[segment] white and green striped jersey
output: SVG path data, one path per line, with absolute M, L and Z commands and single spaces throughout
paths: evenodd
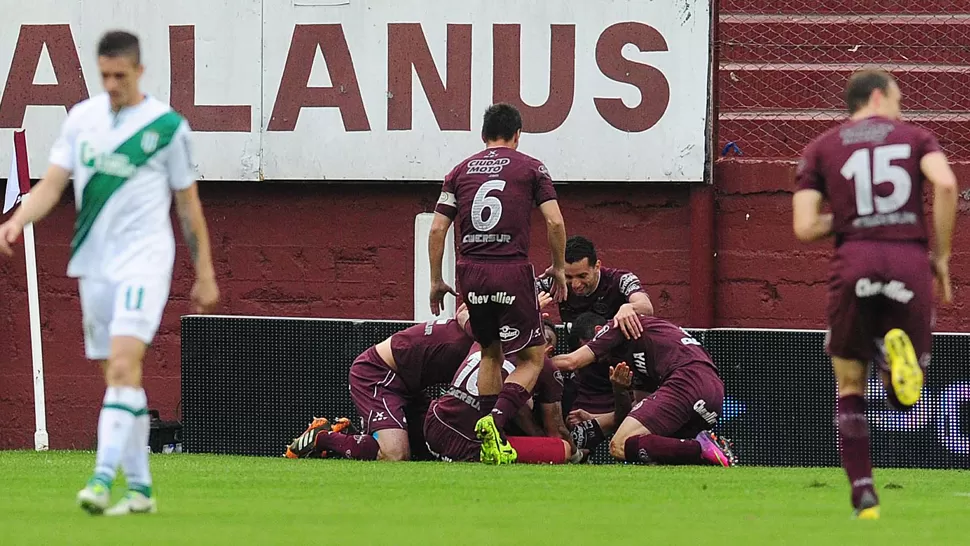
M 186 121 L 168 105 L 147 95 L 139 104 L 124 108 L 118 114 L 112 111 L 108 95 L 103 93 L 80 103 L 71 109 L 50 154 L 50 161 L 72 173 L 77 212 L 68 271 L 70 277 L 100 278 L 114 281 L 145 275 L 170 275 L 174 264 L 175 244 L 170 213 L 173 191 L 188 188 L 195 182 L 189 139 L 190 129 Z

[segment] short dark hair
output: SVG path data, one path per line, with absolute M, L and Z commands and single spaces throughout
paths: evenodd
M 584 237 L 580 236 L 572 236 L 567 240 L 565 248 L 565 261 L 568 263 L 575 263 L 580 261 L 584 258 L 588 259 L 589 265 L 595 265 L 597 258 L 596 250 L 592 242 Z
M 867 104 L 874 90 L 878 89 L 887 94 L 890 86 L 894 79 L 889 73 L 883 70 L 868 69 L 855 72 L 849 79 L 847 85 L 845 95 L 846 106 L 850 113 L 855 113 Z
M 574 350 L 595 337 L 597 326 L 603 326 L 607 324 L 607 318 L 592 312 L 586 312 L 581 314 L 572 322 L 569 334 L 568 342 L 571 350 Z
M 97 56 L 114 57 L 128 56 L 132 57 L 136 65 L 140 63 L 140 46 L 139 39 L 134 34 L 124 31 L 109 31 L 103 35 L 98 44 Z
M 504 103 L 498 103 L 489 107 L 485 112 L 483 117 L 482 134 L 483 138 L 488 142 L 500 140 L 512 140 L 517 132 L 522 129 L 522 118 L 517 108 L 510 104 Z

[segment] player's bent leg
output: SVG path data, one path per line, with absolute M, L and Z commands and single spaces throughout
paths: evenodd
M 864 397 L 867 373 L 867 366 L 863 361 L 837 357 L 832 357 L 833 369 L 838 383 L 839 397 L 837 405 L 837 418 L 841 449 L 841 459 L 852 489 L 851 500 L 857 517 L 861 519 L 877 519 L 879 502 L 874 487 L 870 454 L 869 429 L 866 414 L 866 401 Z
M 920 397 L 924 381 L 924 374 L 912 342 L 907 334 L 901 329 L 895 328 L 888 331 L 884 337 L 886 359 L 889 367 L 889 385 L 899 405 L 906 408 L 911 407 L 917 403 Z
M 405 461 L 410 460 L 410 449 L 408 431 L 403 429 L 384 429 L 376 432 L 376 440 L 379 446 L 378 460 L 391 461 Z
M 650 435 L 651 431 L 647 429 L 644 425 L 637 420 L 628 416 L 621 423 L 610 442 L 610 452 L 613 457 L 618 460 L 631 462 L 639 460 L 637 454 L 638 449 L 635 447 L 635 439 L 642 436 Z M 634 451 L 627 456 L 627 446 L 628 440 L 634 440 L 631 444 L 631 447 Z
M 509 442 L 517 452 L 517 463 L 528 464 L 566 464 L 571 454 L 571 448 L 568 442 L 560 438 L 548 437 L 508 437 Z

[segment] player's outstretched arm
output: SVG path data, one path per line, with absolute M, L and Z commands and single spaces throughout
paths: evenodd
M 28 224 L 37 222 L 46 217 L 59 201 L 70 180 L 70 172 L 62 167 L 55 165 L 51 165 L 41 180 L 30 190 L 30 198 L 24 201 L 11 218 L 7 222 L 0 226 L 0 253 L 12 255 L 11 245 L 19 239 L 24 227 Z
M 933 215 L 935 233 L 933 255 L 935 273 L 940 284 L 940 295 L 943 302 L 949 304 L 952 300 L 952 290 L 950 284 L 948 265 L 951 253 L 952 235 L 954 230 L 958 205 L 958 186 L 956 178 L 945 156 L 942 152 L 937 151 L 924 155 L 920 164 L 922 172 L 934 187 Z
M 833 222 L 833 217 L 831 213 L 825 214 L 821 213 L 823 201 L 822 193 L 813 189 L 805 189 L 796 191 L 793 197 L 793 227 L 796 237 L 803 242 L 812 242 L 827 237 L 832 234 Z
M 189 248 L 196 273 L 196 281 L 192 291 L 192 299 L 198 313 L 210 312 L 218 302 L 219 295 L 212 258 L 209 234 L 198 192 L 197 184 L 193 184 L 186 188 L 175 192 L 176 208 L 186 243 Z
M 551 252 L 552 264 L 543 276 L 552 278 L 553 282 L 550 288 L 550 294 L 555 301 L 560 302 L 565 300 L 567 296 L 567 290 L 565 276 L 565 256 L 566 234 L 563 217 L 557 200 L 553 199 L 540 203 L 539 208 L 546 222 L 547 232 L 547 238 Z
M 595 356 L 593 352 L 588 346 L 584 345 L 571 353 L 562 355 L 557 355 L 551 359 L 554 366 L 561 371 L 574 371 L 592 364 L 595 360 Z

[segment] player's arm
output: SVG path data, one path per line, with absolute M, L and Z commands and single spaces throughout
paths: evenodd
M 567 289 L 565 277 L 565 253 L 566 235 L 563 217 L 557 199 L 557 195 L 550 176 L 545 166 L 540 164 L 535 171 L 534 188 L 534 198 L 545 220 L 547 231 L 547 238 L 550 248 L 552 264 L 542 276 L 551 277 L 552 283 L 547 291 L 556 302 L 563 302 L 567 297 Z
M 457 294 L 454 289 L 445 283 L 443 279 L 443 260 L 447 234 L 457 213 L 457 201 L 455 196 L 454 171 L 446 177 L 438 202 L 435 208 L 435 213 L 429 235 L 428 244 L 431 288 L 430 293 L 430 304 L 432 313 L 436 316 L 440 314 L 443 306 L 444 296 L 449 293 L 457 298 Z
M 176 210 L 185 242 L 189 249 L 196 275 L 196 280 L 191 291 L 191 298 L 195 306 L 196 312 L 203 313 L 211 311 L 218 302 L 219 295 L 211 252 L 210 238 L 195 177 L 189 137 L 190 131 L 187 122 L 183 122 L 169 147 L 167 164 L 170 186 L 174 193 Z
M 796 191 L 793 197 L 793 227 L 796 237 L 803 242 L 812 242 L 827 237 L 832 234 L 833 222 L 833 215 L 829 213 L 823 214 L 822 209 L 824 198 L 820 191 L 812 189 Z
M 514 421 L 526 436 L 536 437 L 543 436 L 542 430 L 535 421 L 533 413 L 533 406 L 530 404 L 523 404 L 515 416 Z
M 76 132 L 74 128 L 73 118 L 70 111 L 68 117 L 63 123 L 58 137 L 51 149 L 49 158 L 50 164 L 44 176 L 29 192 L 30 198 L 24 201 L 9 220 L 0 226 L 0 253 L 9 255 L 13 253 L 10 245 L 18 240 L 25 226 L 39 221 L 46 217 L 58 203 L 69 182 L 74 162 L 74 151 Z
M 628 297 L 628 303 L 623 305 L 628 305 L 632 307 L 633 312 L 639 315 L 654 316 L 654 309 L 651 301 L 646 293 L 642 292 L 635 292 Z
M 940 151 L 934 151 L 923 156 L 920 165 L 923 174 L 933 186 L 934 190 L 933 212 L 934 228 L 934 242 L 933 257 L 936 276 L 940 280 L 941 298 L 946 303 L 952 302 L 952 290 L 950 284 L 948 265 L 951 253 L 952 237 L 955 226 L 956 216 L 958 205 L 958 186 L 956 178 L 944 154 Z
M 620 306 L 613 319 L 613 326 L 622 330 L 627 339 L 638 339 L 642 332 L 642 324 L 639 319 L 640 315 L 652 316 L 654 312 L 653 306 L 647 294 L 643 291 L 638 278 L 634 273 L 628 272 L 620 277 L 619 288 L 627 299 L 627 303 Z
M 569 372 L 578 370 L 591 364 L 595 361 L 595 355 L 587 344 L 570 353 L 555 356 L 551 359 L 554 366 L 559 370 Z
M 616 422 L 622 422 L 632 409 L 632 393 L 631 389 L 632 381 L 632 372 L 624 361 L 610 368 L 610 378 L 614 394 L 614 406 L 615 404 L 614 418 Z
M 55 164 L 51 164 L 44 176 L 30 191 L 30 198 L 24 201 L 10 220 L 21 226 L 37 222 L 45 218 L 59 202 L 70 181 L 71 172 L 63 167 Z
M 197 185 L 193 184 L 187 188 L 175 192 L 175 200 L 177 213 L 185 240 L 190 252 L 192 262 L 196 272 L 197 278 L 215 279 L 215 274 L 211 251 L 209 234 Z
M 438 281 L 443 282 L 443 259 L 447 233 L 452 223 L 452 219 L 439 212 L 436 212 L 430 229 L 429 242 L 430 268 L 432 284 Z
M 566 235 L 563 217 L 557 200 L 551 199 L 540 204 L 539 208 L 546 222 L 547 234 L 547 240 L 550 248 L 552 264 L 543 276 L 551 277 L 550 295 L 557 301 L 564 301 L 566 297 L 565 268 L 565 254 Z
M 822 208 L 824 201 L 825 182 L 819 167 L 819 155 L 817 149 L 817 145 L 814 141 L 808 146 L 803 154 L 796 170 L 796 180 L 797 188 L 792 198 L 793 218 L 793 229 L 796 236 L 801 242 L 810 242 L 822 239 L 832 234 L 833 224 L 833 217 L 832 213 L 822 214 Z
M 545 432 L 544 436 L 551 437 L 558 437 L 569 442 L 575 452 L 575 447 L 570 433 L 563 419 L 561 402 L 555 402 L 553 403 L 544 403 L 540 404 Z

